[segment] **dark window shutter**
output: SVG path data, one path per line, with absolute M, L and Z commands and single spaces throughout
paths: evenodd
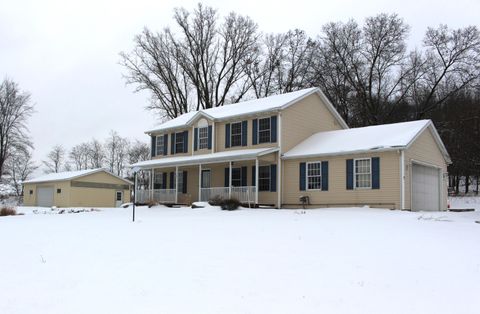
M 187 171 L 183 171 L 183 180 L 182 193 L 187 193 L 187 189 L 188 175 L 187 177 L 188 172 Z
M 175 187 L 174 183 L 175 181 L 175 176 L 174 172 L 170 172 L 170 189 L 174 189 Z
M 247 168 L 248 167 L 245 166 L 241 167 L 241 186 L 245 186 L 249 185 L 247 183 Z
M 197 151 L 198 147 L 198 128 L 194 128 L 194 151 Z
M 242 146 L 247 146 L 248 134 L 248 121 L 242 121 Z
M 322 162 L 321 163 L 321 174 L 322 182 L 321 189 L 324 191 L 328 191 L 328 187 L 329 179 L 328 181 L 329 176 L 328 171 L 328 161 L 324 161 Z
M 212 125 L 209 125 L 208 128 L 208 149 L 212 149 Z
M 271 126 L 270 134 L 271 132 L 271 142 L 273 143 L 277 142 L 277 116 L 272 116 L 271 119 L 270 128 Z
M 183 149 L 184 147 L 183 151 L 184 153 L 188 153 L 188 130 L 185 130 L 183 133 Z
M 252 166 L 252 181 L 251 185 L 254 186 L 256 186 L 256 167 L 254 166 Z
M 258 119 L 254 119 L 252 122 L 253 126 L 252 129 L 253 129 L 252 136 L 252 144 L 255 145 L 257 144 L 258 138 Z
M 372 175 L 372 189 L 380 189 L 380 162 L 379 157 L 374 157 L 371 159 Z
M 225 168 L 224 175 L 224 185 L 225 187 L 229 187 L 229 168 Z
M 163 182 L 162 189 L 166 189 L 167 187 L 167 173 L 165 172 L 162 173 L 163 178 Z
M 151 157 L 155 157 L 156 155 L 156 136 L 152 135 L 151 138 Z
M 228 148 L 230 147 L 230 125 L 229 123 L 225 125 L 225 147 Z
M 352 190 L 354 185 L 353 170 L 353 159 L 350 159 L 346 160 L 346 189 L 348 190 Z
M 175 133 L 172 133 L 171 136 L 171 152 L 170 152 L 172 155 L 175 154 L 175 135 L 176 137 Z
M 276 164 L 272 164 L 271 166 L 270 164 L 270 191 L 272 192 L 276 192 L 277 180 L 277 166 Z
M 163 154 L 166 155 L 168 154 L 168 134 L 164 134 L 164 141 Z
M 306 189 L 306 164 L 305 162 L 301 162 L 299 166 L 299 185 L 300 191 L 305 191 Z

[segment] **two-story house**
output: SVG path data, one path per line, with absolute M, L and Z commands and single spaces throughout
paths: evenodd
M 398 209 L 431 210 L 447 209 L 446 172 L 450 158 L 432 122 L 425 120 L 350 129 L 319 88 L 312 88 L 294 92 L 188 113 L 164 123 L 146 133 L 151 136 L 151 159 L 131 166 L 152 172 L 150 189 L 137 191 L 137 202 L 152 200 L 165 203 L 187 204 L 196 201 L 207 201 L 216 195 L 226 198 L 233 197 L 251 205 L 271 205 L 279 208 L 300 207 L 302 195 L 308 197 L 309 206 L 316 207 L 365 205 Z

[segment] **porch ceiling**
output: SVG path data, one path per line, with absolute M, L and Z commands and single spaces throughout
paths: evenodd
M 277 152 L 279 148 L 264 148 L 260 149 L 251 149 L 235 150 L 206 154 L 186 156 L 170 157 L 150 160 L 137 163 L 130 165 L 130 167 L 137 167 L 141 169 L 146 169 L 167 167 L 176 166 L 183 166 L 205 164 L 234 161 L 249 160 L 272 153 Z

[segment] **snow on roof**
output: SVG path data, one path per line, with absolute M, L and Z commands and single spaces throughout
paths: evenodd
M 38 183 L 43 182 L 64 181 L 69 180 L 95 173 L 102 171 L 104 171 L 129 183 L 129 181 L 119 177 L 109 172 L 102 168 L 95 168 L 97 169 L 92 169 L 75 171 L 71 171 L 47 174 L 30 180 L 25 181 L 22 183 Z
M 278 148 L 263 148 L 259 149 L 247 149 L 226 151 L 214 153 L 197 155 L 182 156 L 163 158 L 144 161 L 130 165 L 130 167 L 137 167 L 143 169 L 149 169 L 153 167 L 160 167 L 192 165 L 197 165 L 203 163 L 210 163 L 221 162 L 236 161 L 250 159 L 278 151 Z
M 361 152 L 399 149 L 407 147 L 416 136 L 428 126 L 433 126 L 430 120 L 419 120 L 414 121 L 399 123 L 379 125 L 341 130 L 322 132 L 314 134 L 284 154 L 285 159 L 314 156 L 333 155 Z
M 310 88 L 283 94 L 270 96 L 263 98 L 246 101 L 198 111 L 193 111 L 182 115 L 176 118 L 161 124 L 146 132 L 149 133 L 173 128 L 182 127 L 188 124 L 198 116 L 203 114 L 211 119 L 219 120 L 248 114 L 252 114 L 277 110 L 282 109 L 296 101 L 316 92 L 320 94 L 326 101 L 327 105 L 331 107 L 330 110 L 336 111 L 323 94 L 318 88 Z M 339 119 L 341 119 L 336 112 L 335 112 Z

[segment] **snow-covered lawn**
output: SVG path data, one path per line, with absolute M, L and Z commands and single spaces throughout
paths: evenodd
M 300 210 L 246 209 L 226 213 L 214 208 L 197 209 L 156 207 L 149 209 L 144 207 L 137 210 L 137 222 L 131 223 L 131 209 L 107 209 L 97 212 L 56 215 L 31 214 L 32 208 L 18 208 L 27 215 L 12 217 L 0 217 L 0 313 L 223 313 L 436 313 L 480 313 L 480 223 L 480 212 L 458 213 L 416 213 L 365 208 Z

